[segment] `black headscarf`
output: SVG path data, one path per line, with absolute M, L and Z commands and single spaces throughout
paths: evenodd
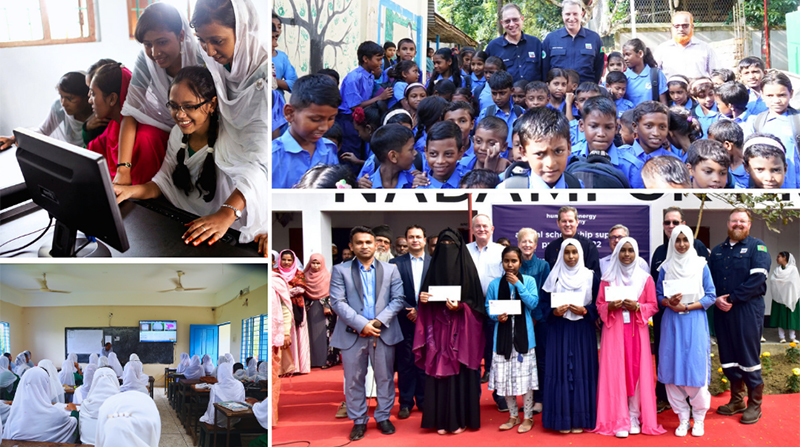
M 523 312 L 519 315 L 511 316 L 503 323 L 498 323 L 497 330 L 496 351 L 499 355 L 503 355 L 507 360 L 510 359 L 512 351 L 512 343 L 517 352 L 525 355 L 528 351 L 527 324 L 525 316 L 525 310 L 523 304 Z M 498 295 L 498 300 L 511 300 L 510 285 L 504 275 L 500 280 Z M 517 276 L 520 282 L 524 284 L 523 275 L 519 272 Z M 511 318 L 514 317 L 513 332 L 513 337 Z M 521 299 L 517 296 L 517 300 Z
M 454 230 L 447 228 L 439 234 L 436 248 L 432 257 L 428 271 L 424 279 L 420 290 L 428 292 L 428 286 L 449 285 L 461 285 L 461 302 L 471 308 L 473 312 L 485 317 L 485 300 L 477 270 L 462 238 L 459 233 Z M 443 243 L 448 241 L 453 243 Z

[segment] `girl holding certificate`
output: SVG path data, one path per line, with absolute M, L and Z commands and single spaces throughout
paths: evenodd
M 486 309 L 490 319 L 498 323 L 494 327 L 494 340 L 492 364 L 488 385 L 488 390 L 496 390 L 499 396 L 504 396 L 509 409 L 509 421 L 500 426 L 500 430 L 510 430 L 521 422 L 518 416 L 517 396 L 524 395 L 524 420 L 518 429 L 518 433 L 527 433 L 533 426 L 533 391 L 539 388 L 535 350 L 535 341 L 533 321 L 531 316 L 538 303 L 538 288 L 535 278 L 520 273 L 522 254 L 520 248 L 511 246 L 504 249 L 502 253 L 502 261 L 505 275 L 492 281 L 487 288 Z M 493 312 L 490 302 L 508 300 L 521 300 L 520 313 L 515 315 Z
M 658 378 L 665 384 L 669 402 L 680 421 L 674 435 L 680 437 L 686 436 L 689 428 L 690 410 L 694 421 L 692 436 L 702 436 L 704 432 L 704 417 L 710 406 L 710 395 L 708 388 L 710 369 L 710 341 L 706 310 L 716 302 L 716 292 L 706 260 L 697 254 L 694 248 L 694 239 L 691 229 L 684 224 L 674 229 L 670 238 L 666 260 L 660 267 L 656 290 L 660 306 L 665 309 L 661 325 L 661 341 L 659 351 Z
M 644 270 L 637 267 L 638 245 L 633 238 L 625 237 L 617 243 L 601 282 L 597 299 L 598 312 L 604 324 L 602 331 L 598 388 L 598 404 L 596 433 L 624 438 L 631 434 L 643 433 L 653 435 L 662 435 L 665 431 L 657 422 L 657 416 L 654 375 L 651 352 L 648 321 L 658 310 L 655 287 L 652 277 Z
M 599 282 L 593 271 L 585 267 L 583 250 L 580 242 L 572 237 L 562 241 L 556 262 L 542 289 L 551 293 L 551 301 L 555 307 L 547 311 L 547 333 L 546 362 L 542 424 L 546 429 L 558 430 L 562 433 L 582 433 L 584 429 L 594 429 L 596 420 L 596 389 L 598 373 L 598 364 L 595 322 L 598 316 L 594 300 Z M 564 305 L 564 299 L 571 302 Z

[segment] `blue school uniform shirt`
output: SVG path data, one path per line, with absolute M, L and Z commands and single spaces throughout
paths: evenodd
M 357 180 L 362 178 L 365 175 L 369 176 L 376 172 L 378 164 L 377 159 L 373 152 L 367 159 L 358 174 Z
M 695 113 L 703 131 L 704 138 L 707 138 L 708 132 L 708 128 L 714 123 L 720 120 L 724 116 L 718 112 L 716 103 L 712 108 L 707 114 L 704 113 L 701 105 L 697 104 L 694 109 L 694 113 Z
M 431 77 L 425 84 L 426 91 L 431 81 L 435 82 L 440 80 L 443 79 L 438 73 L 431 76 Z M 461 83 L 460 85 L 456 85 L 456 88 L 462 87 L 466 87 L 466 83 L 468 78 L 462 75 L 461 78 Z M 454 83 L 455 85 L 455 82 L 452 75 L 450 75 L 447 79 Z
M 646 64 L 641 73 L 637 74 L 631 69 L 626 70 L 624 73 L 627 78 L 627 88 L 625 96 L 635 107 L 642 102 L 653 100 L 652 87 L 650 80 L 651 72 L 651 68 Z M 666 78 L 661 70 L 659 71 L 658 82 L 659 95 L 667 92 L 668 90 Z
M 414 177 L 408 169 L 404 171 L 400 172 L 397 184 L 395 189 L 410 189 L 413 183 Z M 383 189 L 381 176 L 380 169 L 376 169 L 369 177 L 369 179 L 372 183 L 372 189 Z
M 277 55 L 271 59 L 275 67 L 276 79 L 283 79 L 287 84 L 290 92 L 295 82 L 298 78 L 295 68 L 291 64 L 287 55 L 283 52 L 279 50 L 276 50 Z M 283 90 L 278 90 L 282 98 L 285 98 Z
M 631 146 L 624 146 L 620 149 L 626 150 L 636 159 L 641 163 L 642 168 L 646 162 L 653 157 L 666 155 L 681 159 L 672 151 L 661 148 L 649 154 L 647 154 L 639 143 L 637 138 Z M 633 178 L 628 178 L 632 188 L 644 189 L 645 187 L 641 175 L 641 167 Z
M 617 112 L 617 118 L 621 118 L 622 114 L 627 111 L 632 109 L 635 107 L 632 102 L 628 100 L 623 97 L 615 101 Z
M 670 145 L 670 151 L 678 158 L 685 163 L 688 157 L 688 152 L 684 153 L 684 151 L 672 145 Z
M 574 119 L 570 121 L 570 125 L 571 145 L 573 146 L 582 143 L 586 141 L 584 132 L 579 130 L 579 119 Z
M 389 109 L 406 97 L 404 95 L 405 90 L 409 83 L 402 81 L 397 81 L 393 86 L 393 97 L 389 101 L 387 106 Z
M 273 104 L 272 109 L 272 129 L 278 129 L 287 123 L 284 114 L 283 109 L 284 111 L 285 102 L 279 90 L 273 90 L 272 93 Z
M 426 170 L 426 175 L 430 182 L 429 186 L 422 186 L 417 189 L 458 189 L 460 181 L 466 171 L 458 165 L 457 166 L 453 173 L 446 182 L 441 182 L 433 177 L 431 170 Z
M 552 187 L 547 184 L 542 178 L 534 174 L 532 170 L 529 176 L 529 189 L 568 189 L 563 173 L 557 182 Z M 583 182 L 579 179 L 582 188 L 584 188 Z
M 787 171 L 782 188 L 800 188 L 800 157 L 795 141 L 792 124 L 792 120 L 787 111 L 778 116 L 774 116 L 770 115 L 761 130 L 762 133 L 769 133 L 779 138 L 786 148 L 786 155 Z M 746 141 L 747 137 L 755 132 L 755 122 L 757 118 L 756 114 L 751 116 L 743 127 Z
M 463 167 L 467 171 L 471 170 L 473 169 L 477 159 L 476 155 L 474 151 L 474 145 L 472 140 L 470 138 L 470 145 L 468 149 L 459 161 L 459 165 Z M 425 157 L 423 156 L 424 164 L 427 165 Z
M 283 135 L 272 142 L 272 187 L 276 189 L 283 188 L 292 188 L 309 169 L 319 164 L 338 164 L 337 148 L 336 144 L 325 138 L 320 138 L 317 142 L 313 156 L 303 149 L 296 140 L 292 137 L 291 132 L 287 131 Z
M 626 150 L 622 150 L 618 148 L 612 143 L 610 147 L 606 151 L 609 157 L 611 164 L 623 174 L 628 180 L 632 188 L 644 188 L 641 178 L 641 168 L 644 164 L 639 160 L 633 156 L 632 151 Z M 571 157 L 589 157 L 589 152 L 588 145 L 585 141 L 572 147 Z
M 473 72 L 470 77 L 471 79 L 472 88 L 471 90 L 473 94 L 474 95 L 477 90 L 478 89 L 482 86 L 486 84 L 486 80 L 485 77 L 481 77 L 479 80 Z
M 495 107 L 495 116 L 505 121 L 508 127 L 507 144 L 507 148 L 512 147 L 513 137 L 512 132 L 514 123 L 518 117 L 514 109 L 514 105 L 513 100 L 509 99 L 509 105 L 510 109 L 508 115 L 499 107 Z M 475 122 L 476 127 L 481 120 L 486 117 L 489 107 L 482 110 Z
M 751 115 L 756 115 L 760 113 L 769 110 L 762 98 L 753 90 L 749 88 L 749 100 L 747 106 L 747 112 Z
M 479 105 L 481 112 L 493 104 L 494 104 L 491 94 L 491 89 L 487 83 L 480 94 L 479 99 Z
M 347 74 L 341 85 L 340 91 L 342 103 L 339 107 L 339 112 L 343 114 L 348 115 L 352 113 L 352 109 L 358 106 L 363 102 L 372 99 L 375 77 L 361 66 L 359 67 Z
M 738 168 L 734 170 L 729 168 L 728 174 L 734 181 L 734 188 L 739 189 L 747 189 L 749 186 L 750 179 L 749 175 L 745 169 L 743 162 Z

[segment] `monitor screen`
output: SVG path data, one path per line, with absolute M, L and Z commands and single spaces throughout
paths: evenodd
M 139 322 L 140 332 L 140 342 L 177 342 L 177 321 L 151 320 L 147 320 Z

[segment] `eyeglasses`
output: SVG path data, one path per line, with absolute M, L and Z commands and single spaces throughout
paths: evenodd
M 620 240 L 626 236 L 610 236 L 609 239 L 612 240 Z
M 508 25 L 512 23 L 519 23 L 521 19 L 517 18 L 512 18 L 508 19 L 502 20 L 502 23 Z
M 681 222 L 679 221 L 671 220 L 673 221 L 667 220 L 665 220 L 662 224 L 666 226 L 669 225 L 677 226 L 681 224 Z
M 692 26 L 689 22 L 688 24 L 672 24 L 673 28 L 678 29 L 688 29 Z
M 210 99 L 195 105 L 179 105 L 171 101 L 166 103 L 165 106 L 172 112 L 176 112 L 179 110 L 185 114 L 191 112 L 195 111 L 204 105 L 210 102 Z

